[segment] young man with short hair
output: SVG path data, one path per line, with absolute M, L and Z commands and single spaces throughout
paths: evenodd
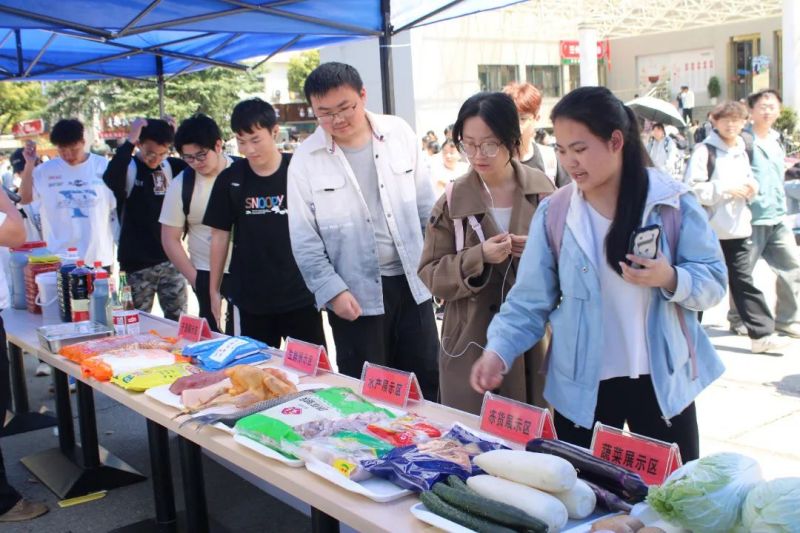
M 23 153 L 25 160 L 19 192 L 22 205 L 36 202 L 39 208 L 43 237 L 52 253 L 65 254 L 70 247 L 76 247 L 80 256 L 89 265 L 98 260 L 104 266 L 110 266 L 114 263 L 113 250 L 114 241 L 113 226 L 116 215 L 116 201 L 112 193 L 103 182 L 103 175 L 107 167 L 106 158 L 86 152 L 83 123 L 75 119 L 66 119 L 56 122 L 50 133 L 50 143 L 56 146 L 59 156 L 37 166 L 36 144 L 29 143 Z
M 435 401 L 438 395 L 438 338 L 430 294 L 417 274 L 423 243 L 423 230 L 431 213 L 434 197 L 428 169 L 419 151 L 417 137 L 407 123 L 397 117 L 366 112 L 366 93 L 360 75 L 352 66 L 340 63 L 324 63 L 311 73 L 305 83 L 305 94 L 319 122 L 319 128 L 297 149 L 289 170 L 289 217 L 292 250 L 308 287 L 315 294 L 317 308 L 327 307 L 335 342 L 339 371 L 350 376 L 359 377 L 365 360 L 416 373 L 425 397 Z
M 237 103 L 231 115 L 231 128 L 235 133 L 240 152 L 246 159 L 236 161 L 218 176 L 213 187 L 203 223 L 211 227 L 210 280 L 211 311 L 219 320 L 221 303 L 220 287 L 232 231 L 233 247 L 230 264 L 230 297 L 239 312 L 241 334 L 261 340 L 274 347 L 279 347 L 283 338 L 289 337 L 319 345 L 326 344 L 321 315 L 314 305 L 313 297 L 304 283 L 291 251 L 287 214 L 294 206 L 287 198 L 287 172 L 292 155 L 280 153 L 275 142 L 278 128 L 275 110 L 268 102 L 255 98 Z
M 751 268 L 755 267 L 758 258 L 762 256 L 777 275 L 776 291 L 777 299 L 775 318 L 775 331 L 800 339 L 800 253 L 791 228 L 785 223 L 786 199 L 784 187 L 784 165 L 785 151 L 781 143 L 780 135 L 773 127 L 780 113 L 782 101 L 778 92 L 772 89 L 765 89 L 749 96 L 747 100 L 752 124 L 748 133 L 752 137 L 751 164 L 754 177 L 759 185 L 758 193 L 749 205 L 752 215 L 752 227 Z M 741 319 L 730 313 L 731 327 L 735 329 Z
M 218 174 L 229 167 L 233 160 L 222 152 L 223 143 L 220 128 L 213 119 L 203 114 L 196 114 L 182 122 L 175 135 L 174 144 L 181 157 L 188 165 L 170 184 L 165 195 L 160 217 L 162 246 L 168 258 L 188 281 L 197 296 L 200 316 L 206 319 L 213 331 L 220 331 L 211 309 L 210 292 L 210 252 L 212 228 L 202 223 L 212 189 Z M 229 313 L 224 328 L 226 333 L 232 334 L 232 314 Z M 188 257 L 182 241 L 183 237 L 187 237 Z M 224 269 L 227 273 L 227 261 Z
M 159 218 L 167 189 L 172 179 L 186 167 L 186 162 L 168 156 L 174 137 L 174 127 L 165 120 L 137 118 L 131 125 L 127 140 L 118 148 L 103 177 L 105 182 L 115 195 L 121 224 L 118 255 L 121 270 L 127 272 L 136 308 L 147 312 L 151 311 L 156 293 L 165 317 L 176 321 L 186 308 L 186 281 L 174 264 L 170 262 L 161 244 L 161 228 Z M 138 149 L 134 157 L 134 148 Z

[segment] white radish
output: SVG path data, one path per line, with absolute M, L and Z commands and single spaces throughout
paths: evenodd
M 562 458 L 547 454 L 538 453 L 519 450 L 494 450 L 478 455 L 472 461 L 487 473 L 506 479 L 527 485 L 540 490 L 550 492 L 562 492 L 571 489 L 577 480 L 577 472 L 570 462 Z
M 583 481 L 578 479 L 572 489 L 567 491 L 551 493 L 551 494 L 564 504 L 568 512 L 568 516 L 572 519 L 582 519 L 588 517 L 594 510 L 596 506 L 596 495 L 588 485 Z
M 566 507 L 555 497 L 531 487 L 501 478 L 488 475 L 479 475 L 468 478 L 467 485 L 482 496 L 487 498 L 513 506 L 545 522 L 552 532 L 557 531 L 564 527 L 568 520 L 568 513 Z

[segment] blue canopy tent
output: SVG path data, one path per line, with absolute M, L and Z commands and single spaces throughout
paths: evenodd
M 318 48 L 354 39 L 379 38 L 385 112 L 392 112 L 391 36 L 414 27 L 508 6 L 525 0 L 191 0 L 129 0 L 112 3 L 102 0 L 1 0 L 0 5 L 0 81 L 93 79 L 120 78 L 143 80 L 156 78 L 162 98 L 164 78 L 215 66 L 244 70 L 248 68 L 241 61 L 263 55 L 266 61 L 281 51 Z

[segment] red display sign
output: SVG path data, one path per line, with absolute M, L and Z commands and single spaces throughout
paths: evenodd
M 330 372 L 332 369 L 324 346 L 314 344 L 294 339 L 289 336 L 283 359 L 283 366 L 294 369 L 306 374 L 314 376 L 320 368 Z
M 178 325 L 178 337 L 193 342 L 197 342 L 204 339 L 212 339 L 212 333 L 206 319 L 185 314 L 181 314 Z
M 580 51 L 579 53 L 580 43 L 576 40 L 571 40 L 567 41 L 560 41 L 561 60 L 571 60 L 578 61 L 580 58 Z M 610 46 L 608 41 L 597 41 L 597 59 L 610 58 Z
M 649 485 L 661 485 L 668 476 L 682 465 L 679 448 L 676 443 L 671 444 L 628 432 L 598 423 L 595 426 L 591 449 L 592 455 L 636 473 Z
M 16 137 L 39 135 L 43 134 L 45 130 L 45 124 L 43 119 L 37 119 L 27 120 L 16 123 L 12 128 L 12 134 Z
M 516 443 L 525 444 L 534 438 L 557 439 L 552 417 L 549 410 L 529 405 L 507 398 L 486 392 L 484 398 L 481 410 L 481 416 L 480 429 L 486 432 Z
M 418 381 L 414 373 L 402 371 L 371 363 L 365 362 L 362 372 L 361 381 L 361 394 L 366 397 L 389 404 L 405 407 L 409 400 L 419 401 L 423 399 Z

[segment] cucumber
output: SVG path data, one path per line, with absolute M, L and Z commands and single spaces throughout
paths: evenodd
M 451 474 L 447 478 L 447 483 L 451 488 L 462 490 L 467 492 L 471 494 L 477 494 L 476 492 L 469 488 L 465 482 L 459 477 Z
M 539 533 L 546 533 L 549 529 L 547 524 L 541 520 L 515 507 L 483 497 L 472 491 L 468 492 L 453 488 L 442 483 L 436 483 L 433 488 L 433 492 L 445 502 L 463 511 L 498 523 L 510 528 L 527 530 Z
M 488 521 L 465 512 L 449 504 L 444 501 L 431 491 L 425 491 L 420 494 L 420 499 L 428 510 L 437 515 L 480 533 L 515 533 L 515 531 L 495 523 Z

